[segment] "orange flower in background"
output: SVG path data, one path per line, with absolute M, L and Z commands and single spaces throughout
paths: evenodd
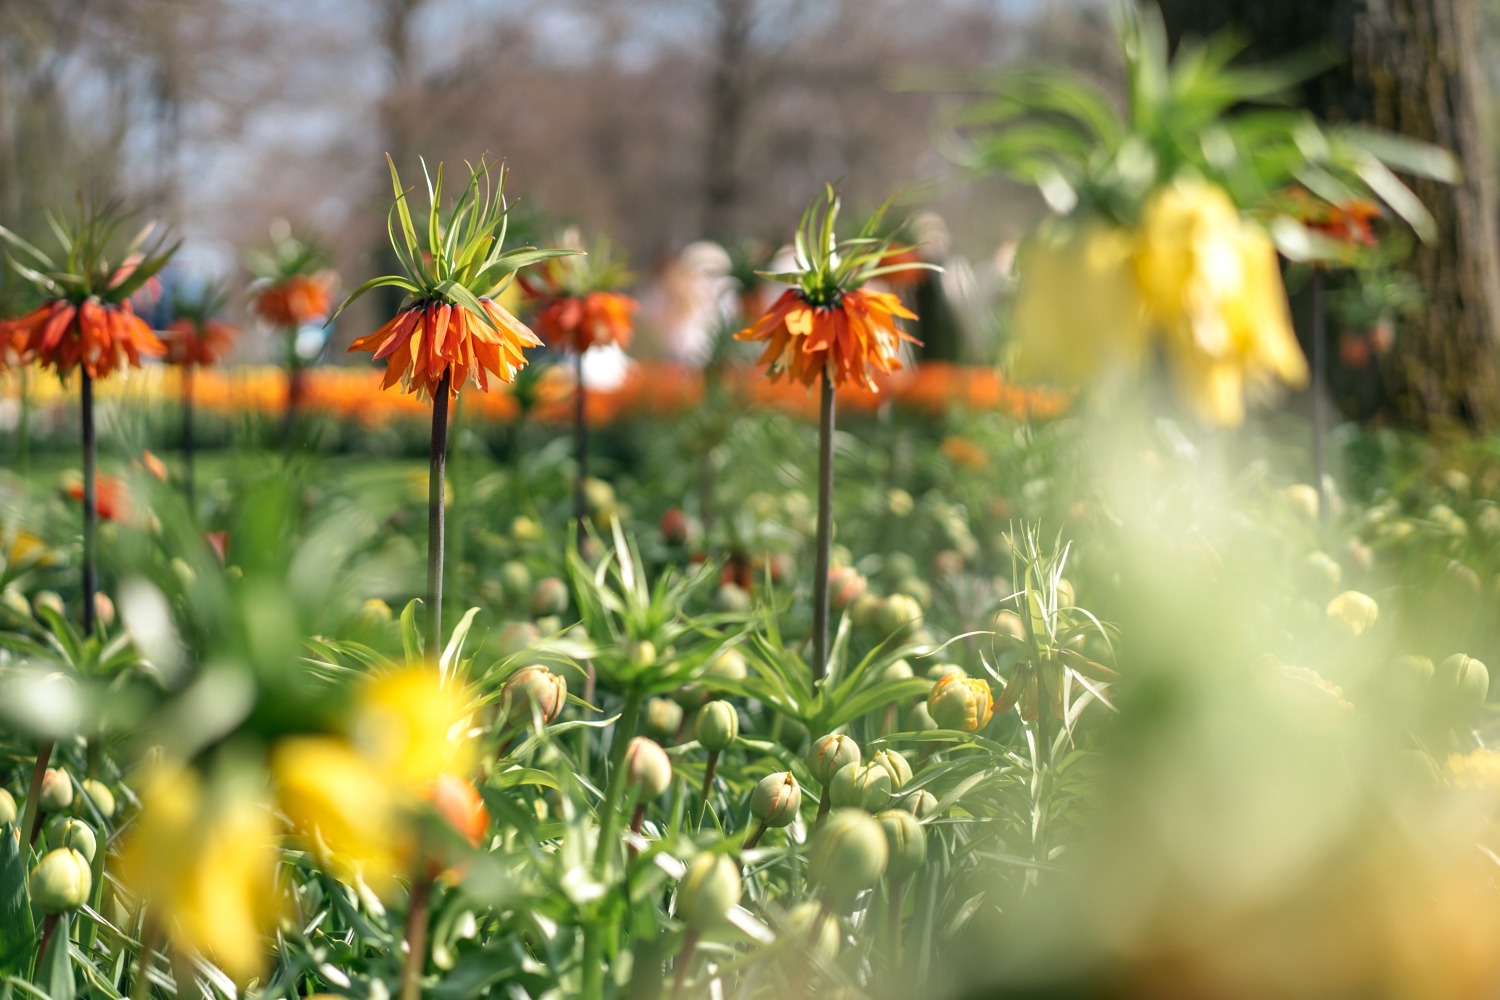
M 218 362 L 228 351 L 239 330 L 223 320 L 182 317 L 173 321 L 163 335 L 166 346 L 166 360 L 168 364 L 179 365 L 212 366 Z
M 324 320 L 332 310 L 332 293 L 333 277 L 328 271 L 314 274 L 294 274 L 264 286 L 255 297 L 253 303 L 256 314 L 273 326 L 293 327 Z
M 573 255 L 555 257 L 544 262 L 533 271 L 516 277 L 521 290 L 534 309 L 536 329 L 550 347 L 580 353 L 597 346 L 628 347 L 632 337 L 638 301 L 618 291 L 630 278 L 622 258 L 616 256 L 607 240 L 601 238 L 586 250 L 580 232 L 571 226 L 559 236 L 559 245 L 574 251 Z
M 813 305 L 799 289 L 790 289 L 754 324 L 736 334 L 737 340 L 767 343 L 758 363 L 768 365 L 773 380 L 784 374 L 809 387 L 825 372 L 839 385 L 850 383 L 874 390 L 874 371 L 888 374 L 902 367 L 898 352 L 900 341 L 919 343 L 897 326 L 896 318 L 915 319 L 894 294 L 855 288 L 836 296 L 830 305 Z
M 373 334 L 357 339 L 348 350 L 373 352 L 374 359 L 387 361 L 387 371 L 380 388 L 387 389 L 401 381 L 406 391 L 425 399 L 433 398 L 445 373 L 452 373 L 448 391 L 455 397 L 463 384 L 471 380 L 483 391 L 488 391 L 491 373 L 502 382 L 510 382 L 527 362 L 522 348 L 542 346 L 531 330 L 490 298 L 478 299 L 488 319 L 476 315 L 464 307 L 443 302 L 423 302 L 403 310 Z
M 561 296 L 545 298 L 535 317 L 536 328 L 549 346 L 580 353 L 594 346 L 616 345 L 622 348 L 628 347 L 633 333 L 634 315 L 639 305 L 632 297 L 618 292 L 594 291 L 581 296 Z
M 134 522 L 134 511 L 124 481 L 116 476 L 100 475 L 96 484 L 95 497 L 95 507 L 99 517 L 105 520 L 128 524 Z M 68 483 L 66 493 L 72 500 L 82 503 L 84 493 L 82 481 Z
M 0 340 L 16 345 L 18 354 L 31 358 L 65 377 L 81 366 L 92 379 L 103 378 L 124 367 L 139 367 L 142 356 L 159 357 L 166 353 L 166 347 L 134 311 L 128 300 L 114 305 L 91 296 L 78 304 L 59 299 L 47 302 L 25 316 L 0 323 Z
M 1303 188 L 1293 188 L 1287 195 L 1290 202 L 1289 213 L 1306 227 L 1333 241 L 1350 246 L 1374 247 L 1379 243 L 1372 224 L 1383 215 L 1380 206 L 1369 200 L 1352 198 L 1337 204 L 1320 198 Z

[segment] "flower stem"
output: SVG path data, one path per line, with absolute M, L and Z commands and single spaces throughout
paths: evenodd
M 901 965 L 901 945 L 902 941 L 901 930 L 904 897 L 906 886 L 905 879 L 888 883 L 888 909 L 889 959 L 892 970 L 899 972 Z
M 1327 466 L 1326 454 L 1328 430 L 1326 317 L 1324 301 L 1324 272 L 1322 267 L 1314 265 L 1311 276 L 1312 342 L 1312 382 L 1313 450 L 1315 483 L 1319 500 L 1319 518 L 1325 525 L 1329 515 L 1330 498 L 1326 480 Z
M 428 658 L 436 664 L 442 653 L 442 614 L 443 561 L 445 538 L 445 477 L 448 440 L 448 416 L 449 394 L 452 374 L 450 369 L 444 373 L 434 394 L 430 448 L 428 541 L 426 626 L 425 645 Z
M 825 371 L 821 384 L 819 435 L 819 464 L 816 556 L 814 574 L 813 635 L 814 647 L 812 668 L 814 683 L 820 682 L 826 677 L 829 646 L 829 571 L 832 531 L 833 441 L 835 421 L 834 398 L 834 384 Z
M 822 790 L 820 797 L 819 806 L 815 819 L 814 828 L 819 826 L 830 810 L 831 802 L 829 786 L 825 785 Z
M 17 829 L 27 831 L 28 845 L 34 845 L 41 826 L 42 816 L 39 809 L 41 788 L 54 746 L 53 740 L 45 740 L 39 746 L 37 756 L 31 780 L 24 805 L 21 826 Z
M 587 391 L 583 375 L 583 351 L 575 353 L 575 374 L 576 380 L 575 403 L 575 457 L 576 461 L 575 512 L 579 537 L 583 536 L 585 520 L 589 514 L 585 485 L 588 474 L 588 459 L 589 439 L 586 415 Z
M 182 387 L 182 437 L 184 468 L 184 490 L 190 513 L 195 511 L 194 374 L 194 366 L 189 362 L 181 367 Z
M 98 512 L 97 507 L 97 442 L 94 416 L 93 379 L 84 369 L 81 373 L 81 415 L 83 462 L 83 555 L 82 576 L 83 598 L 81 614 L 84 636 L 90 636 L 94 633 L 96 609 Z
M 720 751 L 710 751 L 707 761 L 703 783 L 697 821 L 697 826 L 701 829 L 706 812 L 719 759 Z
M 413 879 L 406 932 L 407 952 L 402 976 L 401 1000 L 419 1000 L 421 993 L 421 976 L 426 964 L 428 920 L 432 880 L 423 875 L 418 875 Z
M 742 849 L 747 851 L 754 848 L 759 842 L 767 830 L 767 824 L 762 820 L 742 845 Z
M 671 1000 L 680 1000 L 695 955 L 700 933 L 694 930 L 688 930 L 685 936 L 682 949 L 676 958 Z
M 56 913 L 50 913 L 44 919 L 43 926 L 39 941 L 37 952 L 37 963 L 40 968 L 47 956 L 48 947 L 56 929 L 60 915 Z M 66 937 L 60 942 L 66 948 Z
M 603 880 L 610 859 L 615 852 L 621 800 L 625 787 L 625 752 L 634 730 L 642 696 L 638 690 L 632 689 L 627 693 L 611 744 L 611 767 L 604 800 L 601 809 L 599 838 L 594 859 L 593 873 L 596 880 Z

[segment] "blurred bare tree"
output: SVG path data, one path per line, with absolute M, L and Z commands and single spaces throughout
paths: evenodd
M 1459 157 L 1466 176 L 1453 188 L 1425 181 L 1414 188 L 1436 218 L 1440 236 L 1434 244 L 1417 247 L 1408 264 L 1421 282 L 1426 298 L 1422 319 L 1403 328 L 1389 373 L 1394 384 L 1385 415 L 1420 425 L 1440 419 L 1487 427 L 1500 426 L 1500 253 L 1487 68 L 1481 57 L 1480 11 L 1473 0 L 1322 0 L 1316 4 L 1283 0 L 1164 0 L 1162 7 L 1173 35 L 1206 34 L 1229 26 L 1239 29 L 1250 43 L 1251 57 L 1277 58 L 1323 50 L 1334 65 L 1308 82 L 1303 91 L 1310 108 L 1331 120 L 1368 123 L 1447 147 Z

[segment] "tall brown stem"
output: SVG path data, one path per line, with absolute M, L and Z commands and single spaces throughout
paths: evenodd
M 819 430 L 819 457 L 817 529 L 813 616 L 813 677 L 815 682 L 823 681 L 827 672 L 829 643 L 829 570 L 832 530 L 833 450 L 835 418 L 833 382 L 825 371 L 822 379 Z
M 421 978 L 426 962 L 429 909 L 432 880 L 420 874 L 413 880 L 406 932 L 407 952 L 402 979 L 401 1000 L 421 1000 Z
M 576 380 L 575 403 L 575 455 L 577 467 L 577 475 L 575 487 L 575 515 L 577 519 L 577 530 L 581 540 L 584 530 L 584 524 L 589 512 L 585 485 L 588 475 L 589 464 L 588 459 L 589 437 L 586 413 L 587 407 L 587 392 L 583 372 L 583 350 L 575 353 L 575 374 Z
M 445 478 L 448 441 L 448 408 L 452 374 L 451 369 L 443 374 L 433 398 L 429 479 L 429 542 L 427 568 L 427 598 L 425 648 L 429 659 L 436 662 L 442 653 L 442 602 L 445 532 Z

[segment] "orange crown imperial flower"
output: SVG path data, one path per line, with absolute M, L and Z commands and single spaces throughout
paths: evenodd
M 616 290 L 630 278 L 622 261 L 614 256 L 607 240 L 601 239 L 586 254 L 576 229 L 571 228 L 563 233 L 560 245 L 579 251 L 576 255 L 546 261 L 531 274 L 518 279 L 523 291 L 534 304 L 536 329 L 551 347 L 580 353 L 592 347 L 613 345 L 628 348 L 634 329 L 634 316 L 639 304 L 633 298 Z
M 251 288 L 251 306 L 258 317 L 270 326 L 292 328 L 326 320 L 332 308 L 332 295 L 338 279 L 326 266 L 330 254 L 316 240 L 300 239 L 293 236 L 290 223 L 282 218 L 272 224 L 268 248 L 248 252 L 246 263 L 257 279 Z
M 830 186 L 821 205 L 816 202 L 805 211 L 795 236 L 796 271 L 763 275 L 770 280 L 797 286 L 783 293 L 760 319 L 735 335 L 736 339 L 767 344 L 758 362 L 767 366 L 773 381 L 784 374 L 810 388 L 823 375 L 838 385 L 852 383 L 874 391 L 873 372 L 889 373 L 900 368 L 899 350 L 901 341 L 919 343 L 899 327 L 897 319 L 916 319 L 895 294 L 864 289 L 860 286 L 874 278 L 929 265 L 887 261 L 907 248 L 895 248 L 873 235 L 885 211 L 882 207 L 854 240 L 836 241 L 834 228 L 839 208 L 838 198 Z
M 22 256 L 10 256 L 15 271 L 39 290 L 46 301 L 30 314 L 0 323 L 0 339 L 22 360 L 32 359 L 66 377 L 81 366 L 90 378 L 102 378 L 125 366 L 139 367 L 141 356 L 162 356 L 166 348 L 134 310 L 129 300 L 152 281 L 178 248 L 159 238 L 146 247 L 154 223 L 116 250 L 121 227 L 132 217 L 115 203 L 81 205 L 74 227 L 54 218 L 53 226 L 64 254 L 61 263 L 10 231 L 0 226 L 0 237 Z
M 376 287 L 396 287 L 406 292 L 407 302 L 396 316 L 374 333 L 355 340 L 349 351 L 369 351 L 388 364 L 382 389 L 401 383 L 406 391 L 428 400 L 445 390 L 455 396 L 468 380 L 488 392 L 490 375 L 510 383 L 527 361 L 522 349 L 542 345 L 533 332 L 495 301 L 522 267 L 578 252 L 523 247 L 502 252 L 509 210 L 503 195 L 504 170 L 497 185 L 491 183 L 491 166 L 485 161 L 470 167 L 470 183 L 445 215 L 443 208 L 443 166 L 427 181 L 428 215 L 420 238 L 395 165 L 387 156 L 396 200 L 390 212 L 391 231 L 401 233 L 401 240 L 391 239 L 404 273 L 373 278 L 356 289 L 334 314 L 335 319 L 349 304 Z
M 239 331 L 236 327 L 216 316 L 225 303 L 225 296 L 217 290 L 207 289 L 195 298 L 178 299 L 173 302 L 173 311 L 176 317 L 163 333 L 166 349 L 167 364 L 206 366 L 215 365 L 228 351 Z

